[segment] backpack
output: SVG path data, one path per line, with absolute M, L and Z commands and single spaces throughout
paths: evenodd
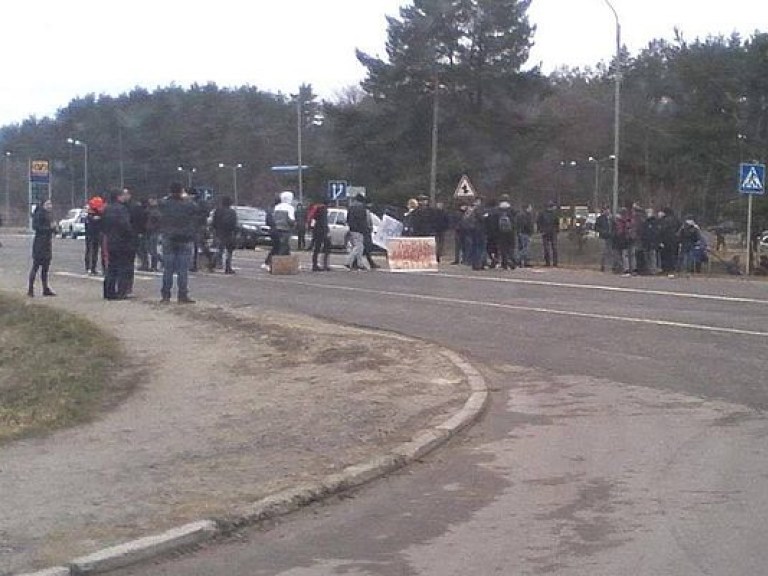
M 513 230 L 512 220 L 508 212 L 502 212 L 499 217 L 498 223 L 499 231 L 503 233 L 511 233 Z

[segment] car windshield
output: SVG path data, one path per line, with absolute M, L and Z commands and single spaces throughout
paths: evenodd
M 245 208 L 236 208 L 237 215 L 239 220 L 246 221 L 266 221 L 266 213 L 264 210 L 257 208 L 251 208 L 247 207 Z

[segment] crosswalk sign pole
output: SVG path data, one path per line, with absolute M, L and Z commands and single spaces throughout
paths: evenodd
M 748 277 L 751 273 L 752 261 L 751 263 L 752 253 L 752 224 L 753 202 L 753 194 L 748 194 L 747 235 L 747 245 L 746 268 L 746 274 Z

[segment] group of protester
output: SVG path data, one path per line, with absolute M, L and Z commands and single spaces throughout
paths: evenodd
M 651 208 L 644 209 L 636 202 L 630 206 L 623 207 L 614 215 L 608 207 L 604 208 L 595 223 L 595 229 L 603 243 L 601 271 L 609 270 L 627 275 L 647 274 L 656 276 L 659 272 L 672 276 L 677 273 L 700 273 L 703 263 L 708 261 L 708 249 L 705 237 L 692 215 L 686 215 L 681 221 L 670 207 L 657 212 Z
M 432 208 L 427 197 L 423 196 L 408 201 L 408 210 L 403 218 L 404 236 L 423 237 L 435 236 L 437 259 L 441 262 L 445 249 L 445 239 L 447 231 L 452 231 L 454 236 L 454 265 L 465 264 L 476 270 L 499 268 L 506 270 L 532 266 L 531 240 L 536 224 L 544 242 L 544 256 L 546 266 L 558 266 L 557 233 L 559 229 L 559 219 L 554 204 L 534 218 L 533 208 L 529 204 L 519 211 L 514 209 L 509 195 L 501 195 L 496 202 L 486 202 L 479 198 L 472 198 L 460 203 L 455 210 L 446 210 L 439 202 Z
M 214 270 L 218 261 L 224 264 L 224 274 L 234 274 L 232 259 L 237 230 L 237 216 L 228 197 L 224 197 L 212 217 L 211 225 L 219 251 L 217 255 L 212 254 L 204 237 L 207 226 L 208 208 L 204 202 L 187 193 L 179 183 L 172 183 L 167 196 L 161 200 L 150 198 L 142 203 L 134 202 L 130 188 L 125 188 L 111 194 L 107 203 L 98 195 L 88 201 L 85 228 L 85 271 L 92 275 L 98 274 L 97 268 L 100 262 L 103 275 L 103 298 L 107 300 L 124 300 L 132 296 L 137 257 L 140 271 L 156 271 L 162 266 L 161 302 L 170 302 L 174 279 L 177 283 L 177 300 L 181 303 L 194 303 L 189 296 L 188 272 L 197 270 L 199 253 L 204 256 L 209 270 Z M 52 239 L 57 228 L 51 218 L 52 202 L 47 200 L 36 208 L 32 221 L 35 234 L 32 253 L 33 263 L 29 277 L 28 296 L 33 297 L 36 279 L 39 270 L 45 296 L 56 296 L 48 282 L 49 269 L 52 255 Z

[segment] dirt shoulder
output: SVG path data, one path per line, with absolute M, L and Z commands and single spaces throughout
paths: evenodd
M 393 335 L 339 326 L 305 317 L 279 314 L 254 308 L 228 310 L 199 304 L 193 307 L 167 306 L 142 301 L 110 302 L 96 300 L 77 282 L 57 283 L 58 297 L 44 303 L 82 314 L 119 339 L 136 381 L 135 393 L 93 422 L 44 437 L 20 440 L 0 447 L 0 574 L 53 565 L 100 548 L 197 519 L 222 516 L 236 507 L 297 483 L 321 478 L 410 439 L 419 429 L 438 422 L 461 407 L 469 394 L 463 375 L 432 345 Z M 37 299 L 28 305 L 42 305 Z

